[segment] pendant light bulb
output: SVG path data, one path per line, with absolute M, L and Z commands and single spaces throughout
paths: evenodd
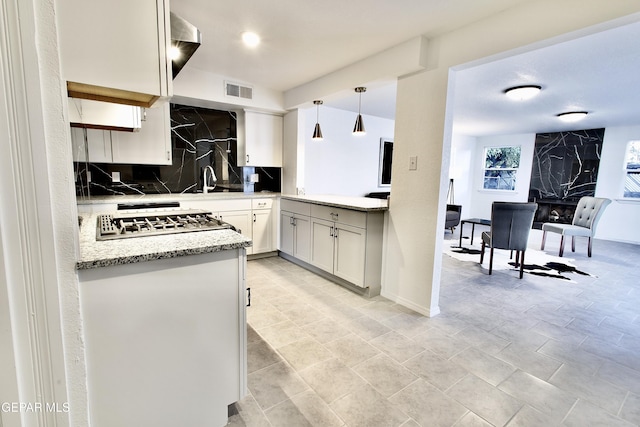
M 356 87 L 355 92 L 359 94 L 359 102 L 358 115 L 354 126 L 353 133 L 355 135 L 365 135 L 366 133 L 361 113 L 361 99 L 362 93 L 366 91 L 366 87 Z
M 323 140 L 323 136 L 321 130 L 319 122 L 319 106 L 323 104 L 323 100 L 315 100 L 313 101 L 316 106 L 317 110 L 317 118 L 312 138 L 312 140 L 318 141 L 322 141 Z

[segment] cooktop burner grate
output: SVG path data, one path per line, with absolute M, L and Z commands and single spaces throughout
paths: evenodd
M 99 215 L 97 221 L 97 240 L 107 240 L 165 234 L 214 230 L 223 229 L 231 229 L 235 231 L 233 226 L 214 217 L 211 212 L 198 210 L 173 210 L 175 211 L 139 212 L 131 213 L 105 214 Z

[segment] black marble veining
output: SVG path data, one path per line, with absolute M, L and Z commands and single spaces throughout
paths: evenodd
M 202 193 L 203 179 L 203 171 L 206 166 L 212 166 L 218 179 L 213 192 L 229 191 L 234 192 L 270 191 L 279 192 L 281 187 L 281 168 L 237 167 L 237 120 L 234 112 L 171 104 L 171 137 L 173 161 L 171 165 L 147 165 L 92 163 L 74 163 L 77 179 L 76 192 L 78 196 L 100 195 Z M 120 172 L 121 182 L 111 182 L 112 172 Z M 86 185 L 86 170 L 91 171 L 91 183 Z M 250 179 L 252 174 L 258 174 L 259 181 L 253 184 Z

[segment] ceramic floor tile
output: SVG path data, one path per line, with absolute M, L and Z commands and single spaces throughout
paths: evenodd
M 562 366 L 562 362 L 538 352 L 532 351 L 528 348 L 514 343 L 508 346 L 495 356 L 495 357 L 508 363 L 540 379 L 547 380 Z
M 626 397 L 627 391 L 597 377 L 592 375 L 588 370 L 567 365 L 563 365 L 551 378 L 548 382 L 554 385 L 577 396 L 582 399 L 586 400 L 616 415 Z
M 510 344 L 510 341 L 503 338 L 499 337 L 476 326 L 470 326 L 455 334 L 455 337 L 460 339 L 481 350 L 488 354 L 494 355 L 498 353 Z
M 266 414 L 270 422 L 273 427 L 339 427 L 345 425 L 342 421 L 314 392 L 305 392 L 291 398 L 267 410 Z
M 527 405 L 526 405 L 508 422 L 507 427 L 521 427 L 544 426 L 553 426 L 559 424 L 558 420 L 551 416 L 543 413 Z
M 635 425 L 610 414 L 598 407 L 587 402 L 580 400 L 573 408 L 564 421 L 562 425 L 569 427 L 601 426 L 606 427 L 630 427 Z
M 569 393 L 553 385 L 522 371 L 516 371 L 512 376 L 499 385 L 500 390 L 521 401 L 526 403 L 543 413 L 548 415 L 552 415 L 556 421 L 561 421 L 575 403 L 577 398 Z
M 270 345 L 260 338 L 260 340 L 247 344 L 248 374 L 279 362 L 282 360 L 280 356 L 277 353 Z
M 384 398 L 370 386 L 366 385 L 331 403 L 331 407 L 345 422 L 349 427 L 393 427 L 400 426 L 410 419 L 409 417 Z
M 382 324 L 394 331 L 406 337 L 411 338 L 421 333 L 425 332 L 425 330 L 429 329 L 428 322 L 428 318 L 419 315 L 404 313 L 400 313 L 397 315 L 389 318 L 382 321 Z
M 380 350 L 374 347 L 361 338 L 354 334 L 350 334 L 325 344 L 326 348 L 332 352 L 334 356 L 340 359 L 346 366 L 353 366 L 367 360 L 380 353 Z
M 597 377 L 628 390 L 640 396 L 640 372 L 634 370 L 610 361 L 604 361 L 596 373 Z
M 351 369 L 337 359 L 331 359 L 322 362 L 300 371 L 300 375 L 326 403 L 330 403 L 339 398 L 348 394 L 366 384 L 364 380 Z
M 475 348 L 469 348 L 455 355 L 450 361 L 458 364 L 473 374 L 493 385 L 496 386 L 511 375 L 516 369 L 513 365 L 498 359 Z
M 353 370 L 357 373 L 376 389 L 382 396 L 389 397 L 407 386 L 418 379 L 417 376 L 397 362 L 386 355 L 380 354 L 353 367 Z
M 248 375 L 248 387 L 252 395 L 255 399 L 262 409 L 267 409 L 291 397 L 308 389 L 308 386 L 293 369 L 285 363 L 281 362 L 252 373 Z
M 453 336 L 448 336 L 442 331 L 434 328 L 427 331 L 426 332 L 415 337 L 414 340 L 419 344 L 444 358 L 450 358 L 469 347 L 468 343 Z
M 587 367 L 595 373 L 606 360 L 571 344 L 567 344 L 553 340 L 550 340 L 536 351 L 540 353 L 565 363 Z
M 472 412 L 467 412 L 467 414 L 452 427 L 494 427 L 484 419 Z
M 625 420 L 634 424 L 640 425 L 640 395 L 630 393 L 627 398 L 620 412 L 620 417 Z
M 389 401 L 395 404 L 401 410 L 423 426 L 444 427 L 448 427 L 453 425 L 465 415 L 468 411 L 465 407 L 436 388 L 423 380 L 418 380 L 391 397 Z
M 369 343 L 376 347 L 397 361 L 402 363 L 411 358 L 424 351 L 424 347 L 412 340 L 396 332 L 393 331 L 380 336 L 369 341 Z
M 279 353 L 297 370 L 303 369 L 314 364 L 332 358 L 331 352 L 316 341 L 310 338 L 306 338 L 301 340 L 284 346 L 278 349 Z
M 356 318 L 351 319 L 344 323 L 344 326 L 363 339 L 368 341 L 379 336 L 387 333 L 391 331 L 391 329 L 380 322 L 368 316 L 364 315 Z
M 481 379 L 470 374 L 450 388 L 446 393 L 450 397 L 454 399 L 478 415 L 492 424 L 498 426 L 503 426 L 522 408 L 522 403 L 508 394 L 498 389 Z
M 349 330 L 345 328 L 339 323 L 329 318 L 324 318 L 318 321 L 304 325 L 302 328 L 306 333 L 322 344 L 329 342 L 349 334 Z
M 309 337 L 309 335 L 297 325 L 290 321 L 286 321 L 274 326 L 270 326 L 260 329 L 259 333 L 270 345 L 276 349 L 283 346 Z
M 229 417 L 228 423 L 226 427 L 272 427 L 266 416 L 251 394 L 249 394 L 240 401 L 232 405 L 231 415 Z
M 467 375 L 468 371 L 452 361 L 445 359 L 429 351 L 426 351 L 404 363 L 404 366 L 409 369 L 415 374 L 420 376 L 441 390 L 444 391 L 448 389 L 454 384 L 459 381 Z

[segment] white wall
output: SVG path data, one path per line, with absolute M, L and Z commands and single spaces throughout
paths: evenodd
M 324 139 L 318 142 L 311 139 L 316 121 L 316 107 L 299 111 L 305 115 L 304 134 L 305 171 L 304 185 L 306 194 L 333 194 L 355 196 L 363 196 L 370 192 L 389 191 L 390 187 L 378 187 L 380 138 L 393 138 L 395 121 L 362 114 L 367 135 L 354 136 L 352 132 L 357 114 L 327 107 L 320 107 L 319 119 Z
M 473 183 L 473 174 L 469 172 L 472 164 L 473 164 L 477 141 L 477 137 L 453 134 L 452 139 L 451 156 L 449 170 L 449 177 L 454 179 L 454 203 L 462 206 L 461 218 L 469 218 L 472 216 L 471 211 L 471 194 Z
M 612 199 L 612 204 L 608 206 L 599 223 L 595 238 L 640 244 L 640 200 L 623 200 L 624 176 L 625 178 L 624 160 L 627 143 L 632 140 L 640 140 L 640 125 L 625 127 L 612 127 L 605 129 L 602 153 L 599 168 L 596 196 Z

